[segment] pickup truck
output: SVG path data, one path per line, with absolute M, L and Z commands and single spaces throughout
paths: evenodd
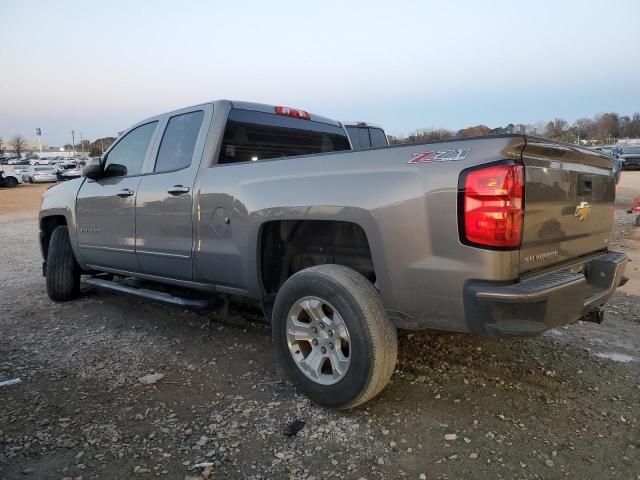
M 351 144 L 353 150 L 358 150 L 381 147 L 388 146 L 389 144 L 386 134 L 382 128 L 382 127 L 364 122 L 341 122 L 341 124 L 345 129 L 349 137 Z
M 615 181 L 610 159 L 598 152 L 514 133 L 354 151 L 341 123 L 296 109 L 224 100 L 207 103 L 146 119 L 125 131 L 101 158 L 88 161 L 81 178 L 58 184 L 43 194 L 39 219 L 40 241 L 47 292 L 54 301 L 69 301 L 79 296 L 81 275 L 89 285 L 184 306 L 202 307 L 217 294 L 241 295 L 260 301 L 271 328 L 276 356 L 295 387 L 323 406 L 345 409 L 357 406 L 379 393 L 390 380 L 397 360 L 397 329 L 438 329 L 507 337 L 538 334 L 581 318 L 601 322 L 604 304 L 624 279 L 627 256 L 608 250 L 614 218 Z M 136 288 L 128 277 L 155 285 L 172 285 L 200 292 L 201 299 L 167 293 L 165 288 Z

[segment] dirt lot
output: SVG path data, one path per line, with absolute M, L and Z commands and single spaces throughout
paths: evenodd
M 36 211 L 43 186 L 26 186 L 0 191 L 0 238 L 3 244 L 0 283 L 4 307 L 0 314 L 0 380 L 20 377 L 23 383 L 0 389 L 0 478 L 74 479 L 149 478 L 325 478 L 382 479 L 532 478 L 640 479 L 640 278 L 639 229 L 633 226 L 633 218 L 624 211 L 632 195 L 640 195 L 640 172 L 625 172 L 620 187 L 614 248 L 626 251 L 634 261 L 628 266 L 632 281 L 614 296 L 607 321 L 601 325 L 579 323 L 530 340 L 500 341 L 470 336 L 423 332 L 401 338 L 399 364 L 391 383 L 377 399 L 352 412 L 334 412 L 318 408 L 296 393 L 274 365 L 268 326 L 257 322 L 259 315 L 248 305 L 234 302 L 230 318 L 195 314 L 115 295 L 86 291 L 80 300 L 54 305 L 45 295 L 37 243 Z M 166 376 L 155 385 L 141 385 L 137 378 L 156 371 Z M 285 436 L 286 425 L 294 419 L 306 422 L 296 436 Z

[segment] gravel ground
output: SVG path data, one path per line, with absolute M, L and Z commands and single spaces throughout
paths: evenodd
M 640 479 L 640 300 L 637 283 L 631 282 L 615 295 L 607 321 L 601 325 L 578 323 L 529 340 L 501 341 L 468 335 L 421 332 L 401 337 L 399 363 L 391 383 L 378 398 L 351 412 L 336 412 L 318 408 L 296 393 L 274 364 L 269 331 L 253 305 L 233 301 L 229 317 L 196 314 L 120 296 L 86 290 L 78 301 L 56 305 L 46 298 L 36 242 L 36 222 L 33 212 L 0 216 L 3 259 L 0 280 L 4 308 L 0 314 L 0 380 L 20 377 L 23 383 L 0 388 L 0 478 L 74 479 L 151 478 L 185 479 L 220 478 L 364 479 L 549 478 Z M 638 277 L 640 233 L 621 205 L 613 244 L 631 255 L 630 277 Z M 144 385 L 138 379 L 153 372 L 164 375 L 157 383 Z

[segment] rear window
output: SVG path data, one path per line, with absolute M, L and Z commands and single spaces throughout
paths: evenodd
M 388 145 L 384 131 L 379 128 L 360 126 L 348 126 L 346 128 L 352 143 L 354 149 L 366 149 L 386 146 Z
M 317 122 L 261 112 L 246 110 L 235 109 L 230 112 L 222 142 L 218 164 L 224 164 L 253 161 L 346 150 L 350 149 L 348 138 L 343 130 L 339 127 Z
M 34 170 L 40 172 L 48 172 L 52 170 L 51 168 L 43 167 L 35 167 Z
M 374 148 L 387 146 L 388 144 L 386 136 L 383 130 L 378 128 L 370 128 L 369 134 L 370 132 L 371 146 Z

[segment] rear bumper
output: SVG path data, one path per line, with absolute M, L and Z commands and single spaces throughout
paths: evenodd
M 606 252 L 572 264 L 561 269 L 529 277 L 520 282 L 507 284 L 501 283 L 476 281 L 468 282 L 465 288 L 465 316 L 470 330 L 496 336 L 520 336 L 537 335 L 547 330 L 576 321 L 589 312 L 603 305 L 624 279 L 624 273 L 628 259 L 625 254 L 614 252 Z

